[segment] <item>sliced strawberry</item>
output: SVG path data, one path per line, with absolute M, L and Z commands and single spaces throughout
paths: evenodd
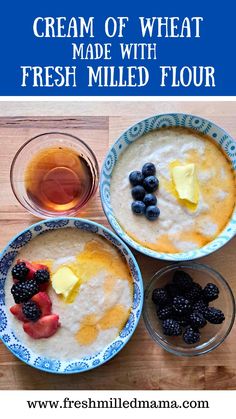
M 31 300 L 35 302 L 40 308 L 42 312 L 42 317 L 51 314 L 51 311 L 52 303 L 47 293 L 43 292 L 39 292 L 33 296 Z
M 47 289 L 49 285 L 49 281 L 48 283 L 39 284 L 39 287 L 40 291 L 45 292 Z
M 34 339 L 47 338 L 51 336 L 55 333 L 59 326 L 59 316 L 55 314 L 50 314 L 52 315 L 45 316 L 41 318 L 35 322 L 28 322 L 23 324 L 23 328 L 26 333 Z
M 13 315 L 19 320 L 25 322 L 27 322 L 27 320 L 24 315 L 22 311 L 22 304 L 15 304 L 14 306 L 10 307 L 10 310 Z

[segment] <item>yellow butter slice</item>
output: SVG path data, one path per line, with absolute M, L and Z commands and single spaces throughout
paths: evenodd
M 57 294 L 61 294 L 66 298 L 67 298 L 73 288 L 77 283 L 79 280 L 78 278 L 73 272 L 70 268 L 64 266 L 60 268 L 52 275 L 52 286 L 55 291 Z
M 195 164 L 191 163 L 192 164 L 181 165 L 172 167 L 171 172 L 172 170 L 172 176 L 175 187 L 177 192 L 180 199 L 184 199 L 192 203 L 197 204 L 199 200 L 199 186 L 197 177 L 196 168 Z

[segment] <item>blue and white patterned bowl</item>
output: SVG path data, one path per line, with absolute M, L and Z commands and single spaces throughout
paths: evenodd
M 187 114 L 175 113 L 163 114 L 150 117 L 139 122 L 127 129 L 117 140 L 111 148 L 105 158 L 102 169 L 100 181 L 100 195 L 104 211 L 110 224 L 119 236 L 128 244 L 138 251 L 144 254 L 154 258 L 171 261 L 180 261 L 196 259 L 207 255 L 217 250 L 227 243 L 236 233 L 236 208 L 229 222 L 217 238 L 199 249 L 173 254 L 158 252 L 147 248 L 139 244 L 126 234 L 115 218 L 111 204 L 110 197 L 110 188 L 112 173 L 121 153 L 142 135 L 154 130 L 167 127 L 184 127 L 193 129 L 212 138 L 212 140 L 218 144 L 228 157 L 232 164 L 234 171 L 236 170 L 236 142 L 221 128 L 212 122 L 201 117 Z
M 142 277 L 137 263 L 133 255 L 127 246 L 113 233 L 101 225 L 88 220 L 76 218 L 56 218 L 49 221 L 42 221 L 35 224 L 26 229 L 11 240 L 0 256 L 0 337 L 9 350 L 21 360 L 33 367 L 47 372 L 64 374 L 84 372 L 101 365 L 109 360 L 113 357 L 124 347 L 131 337 L 139 321 L 142 309 L 143 301 L 143 288 Z M 43 232 L 58 229 L 68 228 L 67 227 L 88 231 L 103 237 L 117 247 L 126 260 L 132 274 L 134 287 L 133 303 L 129 319 L 117 338 L 100 352 L 88 357 L 84 357 L 80 359 L 71 359 L 69 362 L 62 359 L 53 359 L 40 356 L 20 342 L 17 336 L 17 330 L 12 330 L 8 318 L 9 314 L 6 309 L 5 302 L 5 283 L 8 271 L 12 268 L 13 261 L 22 247 L 35 237 Z

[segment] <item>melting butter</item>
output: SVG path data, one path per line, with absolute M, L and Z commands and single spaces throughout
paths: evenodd
M 172 166 L 171 170 L 173 181 L 177 192 L 180 199 L 186 200 L 194 204 L 197 204 L 199 200 L 199 186 L 197 177 L 196 168 L 195 164 L 191 163 L 189 164 Z
M 70 268 L 66 266 L 61 266 L 52 276 L 52 286 L 55 291 L 57 294 L 61 294 L 66 298 L 68 297 L 70 293 L 77 283 L 78 283 L 79 279 L 73 272 Z

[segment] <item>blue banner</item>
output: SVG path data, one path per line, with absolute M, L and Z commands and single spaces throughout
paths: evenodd
M 235 17 L 236 7 L 234 1 L 225 1 L 221 3 L 206 1 L 178 2 L 171 0 L 164 2 L 146 0 L 142 2 L 117 2 L 93 1 L 81 2 L 77 1 L 57 2 L 53 0 L 49 2 L 5 2 L 1 6 L 1 43 L 0 96 L 232 96 L 236 95 L 235 70 Z

